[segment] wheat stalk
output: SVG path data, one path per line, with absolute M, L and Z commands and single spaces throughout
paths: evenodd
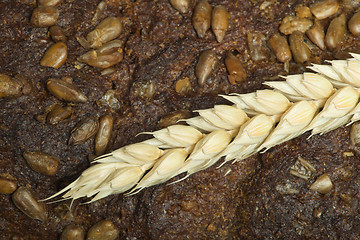
M 144 188 L 165 182 L 177 175 L 186 172 L 185 178 L 194 173 L 210 167 L 224 156 L 224 163 L 232 160 L 240 161 L 262 150 L 266 151 L 272 147 L 294 138 L 310 130 L 315 134 L 322 134 L 350 122 L 351 123 L 360 119 L 359 91 L 360 83 L 360 55 L 352 53 L 353 59 L 330 61 L 331 65 L 314 65 L 310 68 L 318 73 L 308 73 L 286 76 L 284 81 L 273 81 L 264 83 L 275 90 L 260 90 L 253 93 L 224 95 L 223 97 L 233 103 L 233 106 L 225 105 L 217 105 L 210 109 L 198 110 L 199 116 L 185 120 L 188 125 L 174 125 L 151 133 L 147 132 L 142 134 L 150 134 L 154 137 L 142 142 L 129 145 L 97 158 L 94 165 L 83 172 L 79 178 L 62 190 L 45 200 L 51 199 L 64 193 L 63 199 L 77 199 L 83 197 L 92 197 L 92 202 L 113 194 L 121 193 L 131 190 L 128 194 L 135 194 Z

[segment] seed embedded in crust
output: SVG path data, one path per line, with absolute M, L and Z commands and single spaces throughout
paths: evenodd
M 263 34 L 259 32 L 248 32 L 247 35 L 247 42 L 250 52 L 251 59 L 256 62 L 259 61 L 269 59 L 270 55 L 270 50 L 268 47 L 267 43 L 267 39 L 264 34 Z
M 89 117 L 80 122 L 72 131 L 71 134 L 68 144 L 71 145 L 76 145 L 81 144 L 85 142 L 96 134 L 99 128 L 99 124 L 98 119 L 93 117 Z
M 56 6 L 60 4 L 63 0 L 38 0 L 38 5 L 41 6 Z
M 144 81 L 139 81 L 135 82 L 131 88 L 131 91 L 134 96 L 144 99 L 149 99 L 153 97 L 155 93 L 155 86 L 152 80 L 142 80 Z
M 104 154 L 108 146 L 109 142 L 110 141 L 113 128 L 113 117 L 109 115 L 105 115 L 100 118 L 99 123 L 99 129 L 96 135 L 95 140 L 95 154 L 98 156 Z
M 70 102 L 76 102 L 83 103 L 88 101 L 88 99 L 85 95 L 81 93 L 79 89 L 72 84 L 62 79 L 50 78 L 47 82 L 47 88 L 49 91 L 51 93 L 56 97 L 61 100 L 67 101 Z
M 51 67 L 57 69 L 61 67 L 65 62 L 67 58 L 68 53 L 67 52 L 67 47 L 65 43 L 61 42 L 57 42 L 48 49 L 45 53 L 40 63 L 42 66 Z
M 184 14 L 188 11 L 190 3 L 190 0 L 169 0 L 169 1 L 173 8 L 174 8 L 181 13 Z
M 85 238 L 85 232 L 83 228 L 79 226 L 75 225 L 70 225 L 66 226 L 61 235 L 60 240 L 84 240 Z
M 12 80 L 10 76 L 4 74 L 0 74 L 0 98 L 13 98 L 20 97 L 22 94 L 22 86 L 19 82 Z
M 304 34 L 299 31 L 295 31 L 295 32 L 291 34 L 289 38 L 290 46 L 292 53 L 293 56 L 296 62 L 301 64 L 309 60 L 311 56 L 311 52 L 307 45 L 305 44 L 304 39 Z
M 95 11 L 95 13 L 91 21 L 93 24 L 97 21 L 103 17 L 104 13 L 104 9 L 106 8 L 106 4 L 105 1 L 100 1 L 102 2 L 99 2 Z
M 325 36 L 325 43 L 327 47 L 331 50 L 335 50 L 339 48 L 342 44 L 345 39 L 346 33 L 346 18 L 344 14 L 341 14 L 339 17 L 335 18 L 331 21 Z
M 310 190 L 319 192 L 320 193 L 325 194 L 330 192 L 333 187 L 333 185 L 330 178 L 327 173 L 325 173 L 317 178 L 315 182 L 310 186 Z
M 40 6 L 36 8 L 35 8 L 32 14 L 31 20 L 31 23 L 37 27 L 48 27 L 56 24 L 59 14 L 58 10 L 54 7 L 50 6 Z
M 27 151 L 22 154 L 31 168 L 32 169 L 37 172 L 44 175 L 50 176 L 55 175 L 58 169 L 59 163 L 58 159 L 56 157 L 46 153 L 38 151 L 34 152 L 31 152 Z
M 292 34 L 293 32 L 297 31 L 304 32 L 308 30 L 312 25 L 313 24 L 312 21 L 306 18 L 301 18 L 297 16 L 288 16 L 283 19 L 282 23 L 279 28 L 280 32 L 286 35 Z
M 177 124 L 179 120 L 181 120 L 189 118 L 192 116 L 191 112 L 188 110 L 183 110 L 185 109 L 181 110 L 174 111 L 168 114 L 164 117 L 158 122 L 158 127 L 160 128 L 164 128 Z
M 310 9 L 313 15 L 319 20 L 327 18 L 333 15 L 337 12 L 339 8 L 339 2 L 338 4 L 337 0 L 323 0 L 321 1 L 320 1 L 310 5 Z
M 290 174 L 302 178 L 306 180 L 308 180 L 316 170 L 312 164 L 307 160 L 299 156 L 297 161 L 295 163 L 290 169 Z
M 47 118 L 47 123 L 51 125 L 53 125 L 57 124 L 62 121 L 71 116 L 74 111 L 74 109 L 70 106 L 66 106 L 64 107 L 58 104 L 56 105 L 55 105 L 53 109 L 48 113 Z
M 246 79 L 247 76 L 245 71 L 239 58 L 234 55 L 229 51 L 226 55 L 225 62 L 226 67 L 229 74 L 228 77 L 228 79 L 231 84 L 235 84 L 240 82 Z
M 360 36 L 360 12 L 358 12 L 354 14 L 349 21 L 348 24 L 349 31 L 356 36 Z
M 102 106 L 110 107 L 111 111 L 118 111 L 121 107 L 122 106 L 121 103 L 118 98 L 118 93 L 114 90 L 110 89 L 112 90 L 108 90 L 102 98 L 97 101 L 97 105 L 101 107 Z
M 325 36 L 324 29 L 319 20 L 315 19 L 314 22 L 313 26 L 308 30 L 307 29 L 306 34 L 312 42 L 318 46 L 321 50 L 325 50 L 326 46 L 325 45 Z
M 94 30 L 90 32 L 87 36 L 87 40 L 90 44 L 91 49 L 92 48 L 97 48 L 106 43 L 116 38 L 121 34 L 122 30 L 122 24 L 120 18 L 116 17 L 108 17 L 98 24 Z
M 119 235 L 119 231 L 111 221 L 107 220 L 103 220 L 103 221 L 97 223 L 90 228 L 87 234 L 87 240 L 113 240 L 117 239 L 118 235 Z
M 107 68 L 112 66 L 122 61 L 123 57 L 123 42 L 119 40 L 113 40 L 103 45 L 96 50 L 91 50 L 88 52 L 82 55 L 78 58 L 78 61 L 86 63 L 91 66 L 99 68 Z
M 12 200 L 16 207 L 21 210 L 24 214 L 33 219 L 36 219 L 41 221 L 45 221 L 47 219 L 48 213 L 47 215 L 46 205 L 42 202 L 37 201 L 37 198 L 28 188 L 24 187 L 19 187 L 12 195 Z
M 279 61 L 284 63 L 290 61 L 292 57 L 291 51 L 287 40 L 286 37 L 279 35 L 281 34 L 275 33 L 270 37 L 269 42 L 270 47 L 272 48 L 276 56 Z
M 14 192 L 17 188 L 17 183 L 14 181 L 3 178 L 0 178 L 0 194 L 10 194 Z
M 350 132 L 350 138 L 351 144 L 356 146 L 360 145 L 360 122 L 357 122 L 353 124 L 352 125 Z
M 28 77 L 23 74 L 18 74 L 12 79 L 15 81 L 19 83 L 22 87 L 22 93 L 25 95 L 27 95 L 33 92 L 34 88 L 31 82 L 28 78 Z
M 211 25 L 213 33 L 215 34 L 216 38 L 219 43 L 222 42 L 222 41 L 229 26 L 229 21 L 230 15 L 229 13 L 224 6 L 218 5 L 216 6 L 215 6 L 212 12 L 212 21 Z
M 216 54 L 213 50 L 206 50 L 201 53 L 197 64 L 196 67 L 195 73 L 198 80 L 198 83 L 200 87 L 205 85 L 206 81 L 212 72 L 214 70 L 218 60 Z
M 185 77 L 185 78 L 177 80 L 177 81 L 175 85 L 175 89 L 178 94 L 184 94 L 188 93 L 191 89 L 191 83 L 189 78 L 187 77 Z
M 212 9 L 211 5 L 206 1 L 208 0 L 200 0 L 196 6 L 195 7 L 193 14 L 192 20 L 193 26 L 197 33 L 197 34 L 200 38 L 204 38 L 206 32 L 210 27 L 211 21 Z
M 50 34 L 52 39 L 56 42 L 66 42 L 66 37 L 61 27 L 56 25 L 55 26 L 51 26 L 49 29 Z
M 312 17 L 312 14 L 309 7 L 301 5 L 298 5 L 295 9 L 296 15 L 301 18 L 308 18 Z

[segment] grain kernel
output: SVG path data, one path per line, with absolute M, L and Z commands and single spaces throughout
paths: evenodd
M 256 62 L 257 61 L 259 61 L 264 60 L 270 57 L 270 50 L 267 45 L 267 40 L 264 34 L 260 33 L 256 33 L 248 32 L 247 35 L 247 41 L 250 52 L 251 59 Z
M 173 9 L 174 8 L 181 13 L 184 14 L 188 11 L 190 2 L 190 0 L 169 0 L 171 5 L 172 5 Z
M 44 175 L 50 176 L 55 175 L 58 169 L 59 163 L 59 162 L 57 158 L 49 154 L 37 151 L 35 152 L 31 152 L 27 151 L 23 153 L 23 157 L 24 157 L 31 168 L 32 169 L 37 172 Z
M 315 182 L 310 186 L 310 190 L 319 192 L 320 193 L 325 194 L 330 192 L 333 187 L 333 185 L 330 178 L 329 177 L 327 173 L 325 173 L 317 178 Z
M 55 42 L 64 42 L 66 41 L 66 37 L 61 27 L 56 25 L 55 26 L 51 26 L 49 30 L 51 37 Z
M 229 21 L 230 15 L 229 13 L 224 6 L 218 5 L 219 6 L 215 6 L 212 12 L 212 29 L 215 35 L 218 42 L 222 42 L 222 41 L 229 26 Z
M 31 19 L 31 23 L 37 27 L 48 27 L 56 24 L 59 14 L 58 10 L 54 7 L 48 6 L 39 6 L 33 11 Z
M 317 45 L 320 49 L 325 50 L 325 35 L 323 27 L 320 22 L 316 19 L 315 20 L 313 25 L 308 31 L 307 29 L 306 34 L 313 43 Z
M 357 12 L 357 10 L 360 5 L 360 1 L 358 0 L 341 0 L 341 6 L 343 10 L 344 8 L 344 11 L 352 11 L 356 10 Z
M 301 18 L 309 18 L 313 15 L 312 14 L 309 7 L 300 5 L 298 5 L 295 9 L 296 15 Z
M 184 77 L 186 78 L 180 79 L 176 82 L 175 89 L 177 93 L 181 94 L 185 94 L 191 90 L 191 85 L 190 81 L 188 77 Z
M 13 80 L 19 83 L 22 87 L 22 92 L 24 95 L 28 95 L 29 94 L 33 91 L 33 86 L 29 80 L 25 75 L 21 74 L 16 74 Z
M 103 220 L 103 221 L 97 223 L 89 229 L 88 233 L 87 234 L 87 240 L 114 240 L 118 238 L 119 232 L 118 230 L 111 221 L 107 220 Z
M 354 14 L 349 21 L 348 24 L 349 31 L 356 36 L 359 36 L 360 34 L 360 12 L 358 12 Z
M 90 32 L 87 36 L 87 40 L 90 44 L 90 47 L 94 48 L 98 48 L 99 47 L 103 44 L 108 42 L 118 37 L 122 31 L 122 24 L 119 18 L 115 17 L 108 17 L 98 24 L 94 30 Z
M 160 128 L 164 128 L 168 127 L 172 125 L 179 124 L 178 121 L 184 119 L 190 118 L 192 115 L 190 111 L 186 110 L 178 110 L 168 114 L 158 122 L 158 127 Z
M 97 119 L 95 118 L 89 117 L 80 122 L 72 131 L 71 134 L 69 141 L 69 145 L 74 145 L 81 144 L 85 142 L 96 134 L 99 128 L 99 123 Z
M 41 114 L 39 114 L 35 115 L 35 119 L 40 122 L 44 124 L 46 123 L 46 119 L 48 114 L 57 104 L 55 103 L 53 104 L 52 104 L 46 107 L 44 112 Z
M 85 232 L 83 228 L 79 226 L 75 225 L 70 225 L 66 226 L 61 235 L 60 240 L 81 240 L 85 239 Z
M 198 4 L 195 7 L 193 14 L 192 20 L 193 26 L 196 31 L 198 36 L 202 39 L 205 35 L 206 31 L 210 28 L 212 11 L 211 5 L 206 1 L 208 0 L 200 0 Z
M 350 140 L 352 145 L 356 145 L 356 146 L 360 145 L 360 122 L 357 122 L 353 124 L 352 125 L 350 132 Z
M 41 6 L 56 6 L 60 4 L 63 0 L 38 0 L 38 5 Z
M 22 93 L 22 86 L 17 81 L 13 81 L 10 77 L 4 74 L 0 74 L 0 98 L 13 98 L 20 97 Z
M 303 63 L 309 60 L 311 55 L 311 51 L 310 50 L 307 46 L 304 41 L 304 34 L 298 31 L 296 31 L 290 35 L 289 39 L 291 51 L 294 58 L 297 63 Z
M 107 68 L 112 66 L 122 61 L 123 57 L 123 51 L 122 47 L 123 45 L 122 41 L 118 40 L 113 40 L 113 41 L 106 43 L 96 50 L 91 50 L 88 52 L 82 55 L 78 58 L 78 61 L 86 63 L 91 66 L 99 68 Z
M 13 181 L 12 181 L 4 178 L 0 178 L 0 193 L 3 194 L 10 194 L 14 192 L 17 188 L 17 183 Z
M 345 39 L 346 31 L 346 18 L 344 14 L 341 14 L 339 17 L 335 18 L 331 21 L 326 34 L 325 39 L 325 43 L 327 47 L 331 50 L 335 50 L 339 48 Z
M 195 73 L 198 80 L 198 82 L 199 86 L 203 86 L 213 70 L 214 70 L 217 63 L 217 57 L 215 52 L 211 50 L 206 50 L 201 53 L 197 64 L 196 67 Z
M 99 129 L 96 135 L 95 140 L 95 153 L 97 156 L 104 154 L 108 146 L 111 136 L 113 128 L 113 117 L 109 116 L 110 115 L 105 115 L 100 118 L 99 125 Z
M 138 81 L 134 83 L 131 90 L 136 97 L 139 97 L 144 99 L 148 99 L 152 97 L 155 93 L 155 87 L 152 81 L 150 80 L 146 80 L 144 81 Z
M 68 82 L 65 81 L 61 79 L 50 78 L 47 82 L 47 88 L 49 91 L 51 93 L 56 97 L 61 100 L 62 100 L 70 102 L 87 102 L 87 97 L 80 92 L 77 88 Z
M 73 108 L 69 106 L 63 107 L 60 105 L 58 104 L 48 113 L 47 118 L 47 123 L 53 125 L 57 124 L 62 121 L 71 116 L 74 111 L 74 109 Z
M 57 69 L 61 67 L 65 62 L 67 58 L 67 46 L 62 42 L 57 42 L 48 49 L 42 59 L 40 63 L 42 66 L 51 67 Z
M 226 58 L 225 59 L 225 63 L 228 73 L 229 73 L 228 78 L 228 79 L 231 84 L 235 84 L 242 81 L 246 78 L 246 74 L 241 62 L 240 61 L 238 57 L 234 56 L 231 52 L 227 52 Z
M 112 112 L 120 109 L 121 108 L 121 104 L 117 97 L 117 94 L 115 90 L 108 90 L 105 94 L 101 99 L 97 101 L 97 104 L 100 106 L 104 105 L 110 107 Z
M 304 18 L 300 18 L 297 16 L 288 16 L 284 18 L 280 27 L 279 28 L 280 32 L 284 33 L 283 34 L 287 35 L 291 34 L 296 31 L 304 32 L 309 29 L 312 25 L 312 21 L 308 19 Z
M 17 208 L 21 210 L 24 214 L 33 219 L 36 219 L 41 221 L 45 221 L 47 218 L 47 212 L 45 204 L 42 202 L 38 202 L 36 197 L 28 188 L 24 187 L 20 187 L 14 192 L 12 196 L 12 200 Z
M 270 37 L 269 42 L 270 47 L 272 48 L 276 56 L 279 61 L 284 63 L 290 61 L 292 57 L 291 51 L 287 40 L 285 37 L 277 33 L 276 33 Z
M 93 23 L 94 23 L 103 17 L 104 13 L 104 9 L 106 8 L 106 3 L 104 1 L 100 1 L 102 2 L 99 2 L 95 11 L 95 13 L 91 21 Z
M 316 3 L 310 5 L 310 9 L 313 15 L 319 20 L 324 19 L 333 15 L 336 13 L 339 7 L 337 0 L 323 0 Z

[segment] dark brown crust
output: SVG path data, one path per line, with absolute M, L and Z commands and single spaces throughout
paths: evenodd
M 31 94 L 15 99 L 0 99 L 0 174 L 8 173 L 15 178 L 19 186 L 27 186 L 42 198 L 48 197 L 68 184 L 89 166 L 88 156 L 94 153 L 94 140 L 73 147 L 67 144 L 71 131 L 82 119 L 110 114 L 114 117 L 113 150 L 127 144 L 143 140 L 144 136 L 134 137 L 138 132 L 157 130 L 157 122 L 168 113 L 181 109 L 195 110 L 212 107 L 216 103 L 226 103 L 216 95 L 234 92 L 243 93 L 263 88 L 262 82 L 280 74 L 285 75 L 282 63 L 276 62 L 275 57 L 255 63 L 250 58 L 246 38 L 246 32 L 260 32 L 268 37 L 276 32 L 283 17 L 294 13 L 294 8 L 299 4 L 309 5 L 309 1 L 281 1 L 265 11 L 258 8 L 262 1 L 211 1 L 212 8 L 217 4 L 225 5 L 231 16 L 230 26 L 222 43 L 218 44 L 210 29 L 202 40 L 198 38 L 191 24 L 191 11 L 182 15 L 172 8 L 168 0 L 152 1 L 106 1 L 105 16 L 122 16 L 124 28 L 119 39 L 125 41 L 124 58 L 121 63 L 115 65 L 116 71 L 110 75 L 100 76 L 101 70 L 85 65 L 80 69 L 75 68 L 77 57 L 86 52 L 76 40 L 77 35 L 85 37 L 96 26 L 90 22 L 99 1 L 91 0 L 65 1 L 58 7 L 60 14 L 57 24 L 62 28 L 67 37 L 68 57 L 64 65 L 57 70 L 40 66 L 40 61 L 44 53 L 53 43 L 45 28 L 36 28 L 30 24 L 30 17 L 36 5 L 36 0 L 0 1 L 0 73 L 14 76 L 19 73 L 26 74 L 35 88 Z M 273 148 L 264 154 L 258 154 L 234 165 L 228 164 L 219 169 L 215 167 L 195 174 L 184 181 L 173 185 L 164 184 L 146 189 L 134 196 L 114 195 L 88 205 L 79 205 L 75 201 L 73 217 L 59 203 L 48 205 L 49 217 L 46 223 L 31 219 L 18 210 L 12 202 L 10 195 L 0 194 L 0 239 L 58 239 L 63 229 L 71 223 L 83 226 L 86 231 L 99 220 L 110 219 L 120 231 L 120 239 L 357 239 L 360 233 L 359 206 L 360 196 L 359 149 L 349 146 L 349 127 L 341 128 L 323 136 L 314 136 L 308 140 L 308 134 Z M 74 77 L 74 83 L 90 100 L 86 103 L 75 105 L 74 117 L 67 122 L 54 125 L 41 124 L 33 116 L 43 113 L 47 106 L 61 102 L 46 90 L 46 82 L 49 77 L 60 78 L 64 76 Z M 336 187 L 328 194 L 322 195 L 308 191 L 313 179 L 307 181 L 290 175 L 289 171 L 299 155 L 309 160 L 316 168 L 315 178 L 327 172 Z M 43 151 L 56 156 L 60 162 L 59 170 L 54 177 L 43 176 L 30 169 L 22 155 L 23 151 Z M 221 60 L 202 89 L 197 86 L 194 68 L 200 52 L 213 48 Z M 224 61 L 226 50 L 238 50 L 248 78 L 237 85 L 231 85 L 228 81 Z M 340 52 L 332 53 L 314 48 L 311 61 L 319 63 L 326 59 L 345 56 L 342 52 L 353 51 L 359 52 L 359 39 L 349 34 Z M 116 89 L 122 109 L 112 112 L 109 107 L 95 104 L 109 89 Z M 132 84 L 140 81 L 152 81 L 155 87 L 155 94 L 150 100 L 136 96 Z M 193 90 L 184 96 L 175 92 L 176 79 L 190 78 Z M 276 190 L 289 183 L 299 194 L 284 194 Z M 304 65 L 298 65 L 292 60 L 290 64 L 290 74 L 304 71 Z M 339 197 L 342 193 L 350 195 L 352 200 L 347 204 Z M 355 157 L 343 157 L 342 153 L 350 150 L 355 153 Z M 315 208 L 323 213 L 318 219 L 312 215 Z M 349 20 L 352 10 L 342 9 Z M 344 179 L 343 172 L 347 170 L 353 174 Z M 327 30 L 328 19 L 322 23 Z M 194 7 L 194 0 L 189 9 Z

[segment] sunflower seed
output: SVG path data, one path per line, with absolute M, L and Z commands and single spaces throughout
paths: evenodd
M 42 66 L 51 67 L 57 69 L 61 67 L 65 62 L 67 58 L 68 53 L 67 52 L 67 47 L 65 43 L 61 42 L 57 42 L 48 49 L 45 53 L 40 63 Z
M 32 14 L 30 22 L 37 27 L 48 27 L 56 24 L 59 14 L 58 10 L 54 7 L 50 6 L 40 6 L 36 8 L 35 8 Z
M 217 57 L 215 52 L 211 50 L 206 50 L 201 53 L 197 64 L 196 67 L 195 73 L 198 80 L 198 82 L 199 86 L 203 86 L 206 82 L 213 70 L 214 70 L 217 63 Z
M 87 97 L 83 94 L 73 85 L 68 82 L 61 79 L 50 78 L 47 82 L 47 88 L 49 91 L 51 93 L 56 97 L 61 100 L 67 101 L 70 102 L 79 102 L 83 103 L 88 101 Z
M 104 221 L 99 222 L 90 228 L 87 234 L 87 240 L 114 240 L 118 238 L 119 232 L 118 230 L 111 221 L 107 220 L 102 220 Z
M 69 141 L 69 145 L 74 145 L 81 144 L 85 142 L 92 137 L 97 133 L 99 127 L 99 123 L 97 119 L 92 117 L 89 117 L 80 122 L 72 131 L 71 134 Z
M 36 220 L 44 221 L 46 220 L 48 215 L 47 214 L 46 205 L 42 202 L 37 201 L 37 198 L 28 188 L 24 187 L 20 187 L 13 193 L 12 198 L 13 201 L 16 207 L 20 209 L 24 214 L 33 219 L 38 219 Z
M 195 31 L 196 29 L 197 34 L 200 38 L 204 38 L 206 31 L 210 28 L 212 11 L 211 5 L 206 1 L 208 0 L 200 0 L 197 5 L 196 4 L 193 14 L 192 21 Z
M 55 175 L 58 169 L 59 163 L 58 159 L 56 157 L 49 154 L 38 151 L 34 152 L 32 152 L 27 151 L 23 153 L 23 157 L 24 157 L 31 168 L 35 171 L 44 175 L 50 176 Z

